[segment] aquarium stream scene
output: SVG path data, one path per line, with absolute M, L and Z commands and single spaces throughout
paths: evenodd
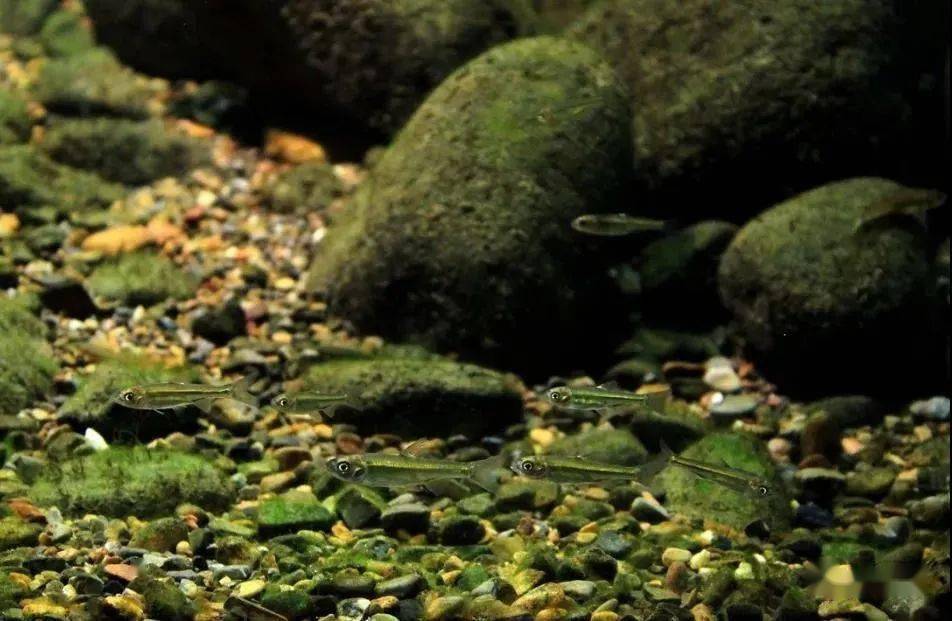
M 0 621 L 937 621 L 952 618 L 950 591 L 950 65 L 950 0 L 0 0 Z

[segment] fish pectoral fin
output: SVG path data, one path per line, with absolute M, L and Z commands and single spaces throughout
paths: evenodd
M 432 445 L 432 440 L 425 438 L 421 438 L 411 443 L 400 450 L 400 454 L 406 457 L 417 458 L 427 458 L 424 454 L 428 448 Z
M 193 403 L 195 406 L 205 413 L 210 413 L 215 399 L 207 398 L 205 399 L 201 399 L 194 402 Z

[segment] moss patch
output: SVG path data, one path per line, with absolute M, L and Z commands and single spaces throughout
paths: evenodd
M 147 106 L 151 93 L 148 82 L 120 64 L 112 53 L 105 48 L 99 47 L 66 57 L 48 60 L 43 66 L 35 87 L 35 95 L 50 111 L 81 115 L 104 114 L 141 118 L 147 116 Z
M 23 142 L 29 138 L 32 123 L 28 111 L 26 101 L 16 93 L 8 90 L 0 90 L 0 144 L 9 144 Z
M 140 122 L 122 119 L 96 118 L 90 119 L 62 120 L 51 125 L 41 146 L 55 160 L 68 165 L 95 172 L 105 179 L 130 185 L 143 184 L 165 176 L 178 176 L 208 160 L 201 142 L 166 127 L 161 121 L 153 120 Z
M 94 295 L 128 305 L 152 305 L 171 299 L 183 299 L 194 292 L 194 282 L 190 276 L 168 258 L 144 251 L 123 255 L 116 260 L 101 264 L 91 274 L 87 283 L 90 290 Z
M 31 488 L 29 495 L 39 506 L 56 506 L 69 515 L 93 513 L 114 517 L 133 515 L 141 517 L 159 516 L 171 513 L 177 505 L 189 502 L 211 511 L 222 510 L 232 501 L 234 491 L 227 475 L 200 456 L 175 451 L 158 449 L 114 447 L 86 456 L 74 458 L 47 469 Z
M 85 23 L 82 15 L 72 10 L 60 10 L 47 17 L 39 34 L 40 39 L 49 55 L 54 56 L 67 56 L 86 51 L 94 47 L 95 43 L 91 27 Z
M 578 242 L 567 225 L 574 216 L 612 204 L 630 161 L 626 95 L 608 67 L 586 47 L 545 37 L 520 40 L 494 48 L 455 72 L 429 96 L 373 169 L 370 178 L 359 188 L 353 204 L 329 232 L 313 262 L 309 286 L 327 295 L 332 311 L 351 320 L 362 330 L 445 350 L 514 370 L 544 366 L 549 373 L 560 359 L 579 364 L 579 355 L 598 347 L 597 339 L 563 339 L 555 337 L 566 325 L 583 325 L 596 319 L 586 314 L 598 305 L 602 326 L 611 321 L 605 314 L 608 297 L 595 306 L 590 301 L 607 290 L 592 264 L 594 249 Z
M 17 517 L 5 517 L 0 519 L 0 551 L 8 550 L 13 548 L 22 547 L 31 547 L 37 545 L 38 535 L 42 531 L 42 527 L 36 524 L 26 522 Z
M 108 182 L 93 174 L 57 164 L 30 145 L 0 147 L 0 205 L 26 219 L 48 219 L 43 213 L 49 211 L 56 217 L 62 217 L 70 213 L 83 212 L 105 208 L 123 196 L 125 191 L 122 187 Z
M 789 522 L 789 497 L 764 447 L 754 438 L 743 435 L 727 433 L 720 433 L 707 436 L 684 451 L 681 455 L 694 460 L 721 466 L 725 463 L 734 468 L 747 471 L 771 482 L 771 494 L 765 499 L 756 497 L 751 493 L 739 492 L 700 478 L 681 467 L 669 466 L 659 475 L 661 484 L 667 492 L 666 507 L 672 511 L 680 513 L 692 518 L 707 520 L 740 529 L 756 519 L 765 519 L 775 530 L 785 528 Z
M 328 529 L 336 520 L 335 516 L 319 502 L 315 496 L 308 492 L 293 491 L 280 496 L 265 500 L 260 504 L 258 512 L 258 523 L 260 531 L 265 535 L 276 535 L 304 529 L 311 530 L 317 530 Z
M 28 336 L 5 332 L 0 337 L 0 414 L 14 414 L 20 410 L 29 406 L 37 399 L 49 392 L 52 387 L 53 377 L 58 369 L 58 363 L 52 356 L 48 346 L 44 341 Z
M 438 358 L 385 358 L 341 359 L 311 366 L 301 378 L 305 390 L 348 394 L 358 410 L 345 412 L 341 409 L 341 418 L 368 430 L 379 429 L 393 433 L 436 432 L 441 429 L 458 433 L 477 433 L 500 427 L 517 419 L 522 406 L 517 380 L 485 368 Z
M 331 166 L 325 163 L 305 163 L 291 169 L 277 177 L 267 189 L 265 198 L 273 210 L 285 213 L 305 213 L 323 209 L 341 192 L 341 184 L 335 175 Z
M 59 0 L 4 0 L 0 5 L 0 32 L 21 36 L 34 34 L 38 31 L 46 17 L 55 10 Z
M 647 451 L 640 441 L 629 430 L 607 429 L 592 429 L 557 440 L 547 452 L 555 455 L 582 456 L 596 462 L 632 466 L 643 463 L 647 455 Z

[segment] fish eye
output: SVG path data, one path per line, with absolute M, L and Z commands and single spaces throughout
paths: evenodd
M 760 486 L 758 489 L 758 492 L 762 497 L 767 496 L 768 492 L 769 492 L 768 488 L 764 486 Z
M 136 398 L 135 392 L 131 390 L 126 390 L 121 396 L 122 400 L 129 402 L 134 402 Z
M 348 461 L 340 461 L 337 465 L 337 471 L 343 474 L 347 474 L 350 471 L 351 467 Z
M 524 460 L 521 465 L 523 471 L 528 473 L 533 471 L 534 467 L 534 464 L 529 460 Z
M 277 399 L 277 405 L 280 407 L 287 407 L 289 404 L 289 399 L 286 397 L 282 396 Z
M 557 390 L 552 390 L 549 394 L 550 399 L 554 401 L 562 401 L 565 397 L 562 392 Z

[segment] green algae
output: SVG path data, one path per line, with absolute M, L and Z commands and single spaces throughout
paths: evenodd
M 302 376 L 303 389 L 327 393 L 348 394 L 357 410 L 346 413 L 339 409 L 341 417 L 367 429 L 384 429 L 392 433 L 419 430 L 435 433 L 440 429 L 452 429 L 459 433 L 484 431 L 494 424 L 515 420 L 521 410 L 521 399 L 517 380 L 486 368 L 439 358 L 395 357 L 384 356 L 367 359 L 340 359 L 312 365 Z
M 28 496 L 40 506 L 56 506 L 67 515 L 99 514 L 112 517 L 138 516 L 149 517 L 171 514 L 177 505 L 188 502 L 211 511 L 220 510 L 229 505 L 234 495 L 234 490 L 225 473 L 201 456 L 170 450 L 139 447 L 113 447 L 85 456 L 71 458 L 48 468 L 32 486 Z
M 26 101 L 17 93 L 5 89 L 0 91 L 0 145 L 25 142 L 29 137 L 32 123 Z
M 342 192 L 341 184 L 329 164 L 321 162 L 301 164 L 281 174 L 266 188 L 265 198 L 273 210 L 283 213 L 310 213 L 326 208 L 332 200 Z
M 52 211 L 53 217 L 64 217 L 69 214 L 104 209 L 123 196 L 125 191 L 122 187 L 108 182 L 96 175 L 58 164 L 32 146 L 26 145 L 0 146 L 0 206 L 21 216 L 21 219 L 48 221 L 45 211 Z
M 771 482 L 770 494 L 764 500 L 750 493 L 739 492 L 700 478 L 683 468 L 669 465 L 659 476 L 660 485 L 667 491 L 666 509 L 689 517 L 706 520 L 740 529 L 758 519 L 764 519 L 778 530 L 786 527 L 790 521 L 789 496 L 762 444 L 752 437 L 730 433 L 716 433 L 708 435 L 681 453 L 684 457 L 721 466 L 726 463 L 732 468 L 744 470 Z
M 598 305 L 603 325 L 605 304 L 589 304 L 597 293 L 606 293 L 589 250 L 574 242 L 567 223 L 582 213 L 600 210 L 614 201 L 630 162 L 627 98 L 608 66 L 584 46 L 544 36 L 500 45 L 460 68 L 429 96 L 375 165 L 368 180 L 358 190 L 352 206 L 330 230 L 312 265 L 308 285 L 326 294 L 332 312 L 352 320 L 360 329 L 520 370 L 598 348 L 598 339 L 567 340 L 554 337 L 564 325 L 586 325 L 587 311 Z
M 96 114 L 106 114 L 136 118 L 147 117 L 149 100 L 153 92 L 147 81 L 119 63 L 113 54 L 107 48 L 97 47 L 86 51 L 63 57 L 50 59 L 44 63 L 34 89 L 36 97 L 51 111 L 60 113 L 85 115 Z
M 303 529 L 310 530 L 326 530 L 335 522 L 335 516 L 320 503 L 314 495 L 308 492 L 301 492 L 293 491 L 265 500 L 259 505 L 257 523 L 262 534 L 268 536 L 278 535 Z
M 42 147 L 51 158 L 63 164 L 94 172 L 105 179 L 129 185 L 144 184 L 163 177 L 176 177 L 208 161 L 208 154 L 200 141 L 169 129 L 160 120 L 138 121 L 124 119 L 92 118 L 88 119 L 64 119 L 51 124 L 44 137 Z
M 55 10 L 58 0 L 6 0 L 0 4 L 0 32 L 21 36 L 35 34 L 40 28 L 47 16 Z
M 0 520 L 0 551 L 8 550 L 19 547 L 30 547 L 37 544 L 39 534 L 42 530 L 42 527 L 36 524 L 27 522 L 17 517 L 2 517 Z
M 554 455 L 581 456 L 594 462 L 630 466 L 638 465 L 644 462 L 647 456 L 647 451 L 640 441 L 630 431 L 622 429 L 594 429 L 561 438 L 552 444 L 547 452 Z
M 153 305 L 167 300 L 182 299 L 194 293 L 195 282 L 188 274 L 166 257 L 154 253 L 141 251 L 122 255 L 117 259 L 102 263 L 93 270 L 87 282 L 91 293 L 109 300 L 129 305 Z
M 0 333 L 0 414 L 15 414 L 20 410 L 29 406 L 37 399 L 48 393 L 52 387 L 53 378 L 59 367 L 58 363 L 53 357 L 48 345 L 40 339 L 16 331 Z M 22 317 L 18 320 L 15 313 L 8 312 L 0 312 L 0 323 L 6 322 L 13 330 L 20 326 L 36 330 L 37 326 L 32 322 L 24 322 Z
M 84 52 L 95 47 L 95 41 L 91 28 L 86 25 L 81 14 L 72 10 L 58 10 L 47 18 L 40 31 L 39 38 L 48 54 L 52 56 L 68 56 Z

